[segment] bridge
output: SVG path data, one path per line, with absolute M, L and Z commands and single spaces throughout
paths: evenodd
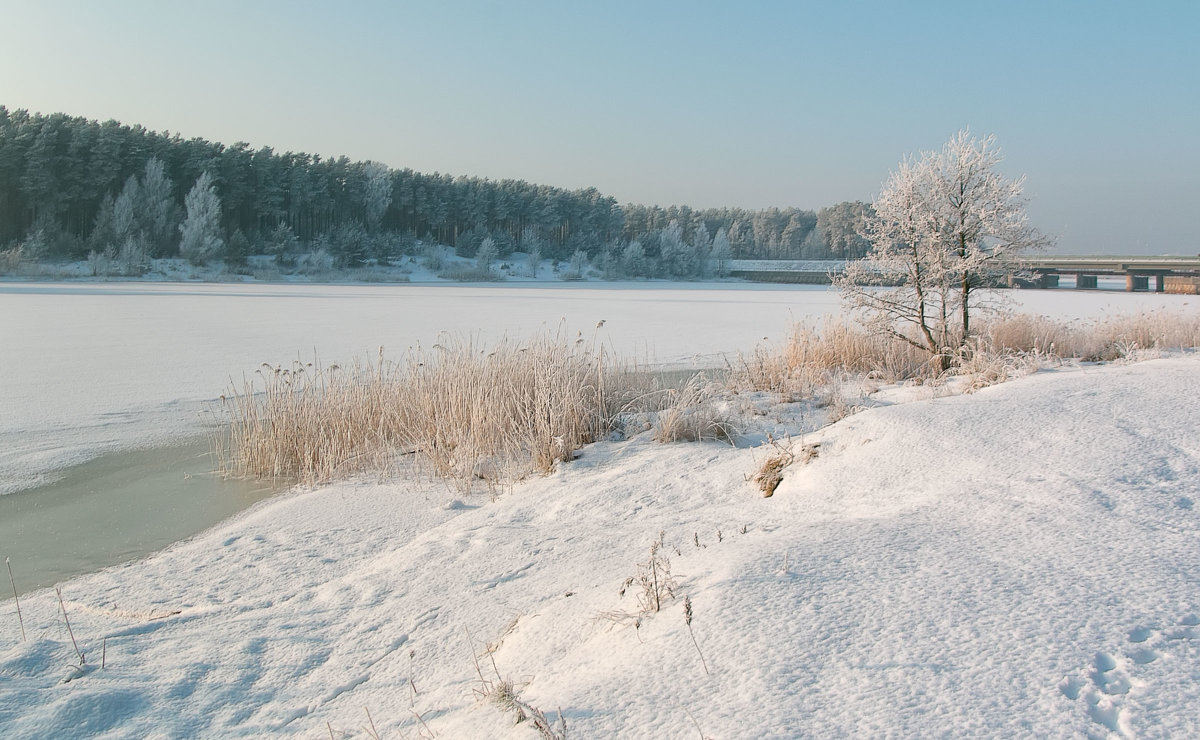
M 839 274 L 844 270 L 846 262 L 842 260 L 767 260 L 731 260 L 726 263 L 726 272 L 732 277 L 737 277 L 756 282 L 796 283 L 801 284 L 830 284 L 830 274 Z
M 1145 291 L 1150 289 L 1150 282 L 1153 278 L 1155 292 L 1200 294 L 1200 257 L 1096 256 L 1028 256 L 1000 263 L 1008 273 L 1010 284 L 1015 286 L 1049 288 L 1058 287 L 1060 275 L 1074 275 L 1076 289 L 1095 289 L 1098 276 L 1125 276 L 1127 291 Z
M 1155 292 L 1200 294 L 1200 257 L 1094 256 L 1030 256 L 995 262 L 995 283 L 1012 287 L 1035 288 L 1057 288 L 1062 275 L 1074 276 L 1076 289 L 1097 289 L 1099 276 L 1125 277 L 1127 291 L 1149 291 L 1152 279 Z M 753 281 L 807 284 L 830 284 L 830 275 L 842 273 L 847 262 L 840 260 L 731 260 L 725 266 L 729 275 Z

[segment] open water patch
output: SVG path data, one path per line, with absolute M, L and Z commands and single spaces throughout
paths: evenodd
M 0 497 L 0 557 L 9 557 L 18 590 L 22 593 L 148 555 L 202 531 L 289 486 L 287 482 L 265 480 L 227 480 L 214 473 L 215 466 L 207 439 L 199 439 L 175 446 L 110 453 L 63 471 L 55 481 Z

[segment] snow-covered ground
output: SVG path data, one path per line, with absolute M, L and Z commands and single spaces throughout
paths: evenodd
M 61 585 L 81 665 L 53 590 L 21 594 L 22 627 L 12 598 L 0 601 L 0 735 L 7 737 L 367 736 L 372 722 L 382 737 L 538 737 L 478 694 L 506 680 L 553 721 L 561 709 L 570 737 L 1018 736 L 1188 737 L 1200 734 L 1200 513 L 1199 405 L 1195 403 L 1200 356 L 1186 355 L 1134 364 L 1058 368 L 963 396 L 928 387 L 882 388 L 863 412 L 794 441 L 820 444 L 815 460 L 792 468 L 773 498 L 764 499 L 748 478 L 773 449 L 704 444 L 658 445 L 645 434 L 590 446 L 578 460 L 496 497 L 465 496 L 429 479 L 358 480 L 284 494 L 165 552 Z M 0 482 L 40 476 L 63 459 L 195 433 L 201 409 L 241 373 L 317 352 L 327 363 L 433 341 L 440 330 L 524 335 L 564 318 L 571 332 L 600 330 L 616 351 L 674 364 L 703 363 L 785 333 L 791 321 L 836 313 L 837 295 L 825 289 L 782 286 L 336 286 L 112 284 L 0 284 Z M 1195 311 L 1194 300 L 1172 296 L 1027 291 L 1014 293 L 1024 310 L 1068 319 L 1160 308 Z M 677 588 L 660 613 L 639 616 L 637 577 L 661 531 Z M 815 430 L 820 411 L 746 398 L 756 430 Z M 694 643 L 684 620 L 684 597 L 692 602 Z
M 372 724 L 382 737 L 533 738 L 538 733 L 477 694 L 491 685 L 511 679 L 521 698 L 555 721 L 561 711 L 570 737 L 1195 737 L 1200 731 L 1200 510 L 1200 405 L 1195 403 L 1200 357 L 1191 355 L 1137 363 L 1057 369 L 965 395 L 941 397 L 924 389 L 903 389 L 914 400 L 870 409 L 794 441 L 820 445 L 816 459 L 792 467 L 772 499 L 746 481 L 767 452 L 716 444 L 658 445 L 645 434 L 587 447 L 579 459 L 496 498 L 457 496 L 437 482 L 415 479 L 380 484 L 361 480 L 291 493 L 152 558 L 66 583 L 61 591 L 83 667 L 51 590 L 23 596 L 24 642 L 11 599 L 0 617 L 0 731 L 6 737 L 366 737 Z M 677 587 L 660 612 L 637 618 L 639 585 L 621 588 L 645 563 L 661 531 Z M 694 643 L 684 619 L 684 597 L 692 602 Z

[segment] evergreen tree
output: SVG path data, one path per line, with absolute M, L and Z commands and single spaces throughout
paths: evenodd
M 634 239 L 628 243 L 623 251 L 621 261 L 622 267 L 626 275 L 630 277 L 643 277 L 648 275 L 646 254 L 642 244 L 638 239 Z
M 210 174 L 206 170 L 200 176 L 185 198 L 186 217 L 179 228 L 181 233 L 180 254 L 188 259 L 194 264 L 202 264 L 219 256 L 223 247 L 223 241 L 220 234 L 221 220 L 221 204 Z
M 698 259 L 694 247 L 683 240 L 681 228 L 677 220 L 672 220 L 666 228 L 662 230 L 660 238 L 660 259 L 663 270 L 667 276 L 674 278 L 688 278 L 696 275 Z
M 363 197 L 367 228 L 370 233 L 374 234 L 379 230 L 381 222 L 391 203 L 393 188 L 393 182 L 391 172 L 386 166 L 376 162 L 367 162 L 362 169 L 365 177 Z
M 88 245 L 92 251 L 103 253 L 108 245 L 118 243 L 114 223 L 114 212 L 115 206 L 113 197 L 111 193 L 104 196 L 93 222 L 93 228 L 88 241 Z
M 103 245 L 105 249 L 117 248 L 131 236 L 138 232 L 137 213 L 140 197 L 140 189 L 136 176 L 130 175 L 113 205 L 112 226 L 113 239 L 112 243 Z
M 165 256 L 171 253 L 174 246 L 174 235 L 176 231 L 176 208 L 172 183 L 165 173 L 165 165 L 159 158 L 153 157 L 146 162 L 139 190 L 137 217 L 143 237 L 152 256 Z

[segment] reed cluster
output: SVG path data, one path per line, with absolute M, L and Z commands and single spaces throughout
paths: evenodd
M 837 319 L 828 319 L 819 327 L 803 323 L 795 324 L 788 338 L 779 346 L 760 346 L 749 355 L 740 356 L 736 365 L 731 368 L 729 383 L 735 388 L 778 393 L 793 400 L 811 398 L 821 389 L 828 387 L 838 378 L 846 375 L 867 376 L 891 383 L 929 373 L 929 355 L 914 347 L 887 337 L 872 334 L 860 326 Z
M 1018 314 L 986 323 L 976 340 L 980 350 L 991 354 L 1010 353 L 1032 353 L 1063 359 L 1075 359 L 1083 361 L 1110 361 L 1126 357 L 1134 350 L 1164 350 L 1200 347 L 1200 315 L 1161 310 L 1127 315 L 1115 315 L 1092 321 L 1066 321 L 1024 314 Z
M 558 461 L 569 460 L 579 448 L 606 435 L 642 388 L 602 348 L 579 337 L 568 337 L 561 330 L 522 341 L 503 341 L 487 348 L 470 339 L 445 337 L 430 349 L 413 348 L 397 363 L 383 357 L 349 367 L 296 363 L 291 368 L 264 366 L 226 399 L 231 421 L 217 448 L 222 471 L 227 475 L 292 478 L 307 483 L 321 483 L 366 469 L 387 470 L 402 456 L 412 456 L 434 472 L 469 488 L 476 481 L 503 486 L 533 473 L 548 473 Z
M 962 375 L 982 374 L 1000 380 L 1017 371 L 1035 369 L 1040 362 L 1065 360 L 1110 361 L 1145 352 L 1200 347 L 1200 314 L 1158 311 L 1108 317 L 1092 321 L 1066 321 L 1025 314 L 1015 314 L 980 322 L 974 337 L 949 372 Z M 919 378 L 928 378 L 940 373 L 927 352 L 891 337 L 879 335 L 844 320 L 829 319 L 820 328 L 800 323 L 780 346 L 758 348 L 750 355 L 741 357 L 731 373 L 731 384 L 743 389 L 775 392 L 797 399 L 814 397 L 820 390 L 845 377 L 870 377 L 887 383 Z

